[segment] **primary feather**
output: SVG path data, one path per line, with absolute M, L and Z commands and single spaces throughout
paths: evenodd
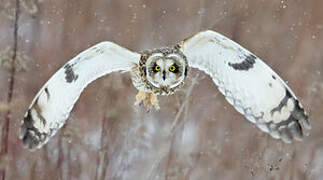
M 186 65 L 199 69 L 211 76 L 214 82 L 230 104 L 231 104 L 250 121 L 255 124 L 263 131 L 268 133 L 275 138 L 280 138 L 285 142 L 290 143 L 293 139 L 301 140 L 303 135 L 302 127 L 310 129 L 307 115 L 294 94 L 282 79 L 268 66 L 261 60 L 253 54 L 238 44 L 227 38 L 213 31 L 205 31 L 197 34 L 190 38 L 183 41 L 174 48 L 163 48 L 140 54 L 132 52 L 111 42 L 102 42 L 84 51 L 68 62 L 54 74 L 40 90 L 32 102 L 23 120 L 21 129 L 20 136 L 25 146 L 31 149 L 39 148 L 43 145 L 62 127 L 69 115 L 75 103 L 83 90 L 89 83 L 102 76 L 115 71 L 132 71 L 134 84 L 140 91 L 142 86 L 152 86 L 144 80 L 147 73 L 146 68 L 146 60 L 153 52 L 162 53 L 166 56 L 170 53 L 174 53 L 185 60 L 185 66 L 182 75 L 186 76 L 188 67 Z M 155 93 L 164 89 L 156 88 Z M 180 82 L 182 86 L 185 77 Z M 177 87 L 170 91 L 171 94 Z
M 201 32 L 190 38 L 183 41 L 179 46 L 182 51 L 187 58 L 190 66 L 201 70 L 210 75 L 217 86 L 228 102 L 232 105 L 249 120 L 254 123 L 263 131 L 269 133 L 275 138 L 281 138 L 284 142 L 291 143 L 292 139 L 301 140 L 303 133 L 301 125 L 306 128 L 310 128 L 307 115 L 294 94 L 286 84 L 272 69 L 256 56 L 238 44 L 218 33 L 210 31 Z
M 135 53 L 110 42 L 102 42 L 82 52 L 67 63 L 54 74 L 40 90 L 34 99 L 25 115 L 21 129 L 20 136 L 25 146 L 31 149 L 39 148 L 44 144 L 56 133 L 58 129 L 62 127 L 69 115 L 75 103 L 83 90 L 88 84 L 102 76 L 115 71 L 129 71 L 133 64 L 138 64 L 140 58 L 140 54 Z

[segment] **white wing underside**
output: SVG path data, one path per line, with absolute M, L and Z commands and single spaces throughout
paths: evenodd
M 187 58 L 190 67 L 199 69 L 210 75 L 213 80 L 227 100 L 231 104 L 250 121 L 254 123 L 263 131 L 269 133 L 272 137 L 281 139 L 289 143 L 292 139 L 301 140 L 303 134 L 302 130 L 302 126 L 309 129 L 310 127 L 307 117 L 301 105 L 292 91 L 276 73 L 268 66 L 258 58 L 247 50 L 229 39 L 213 31 L 206 31 L 199 33 L 188 39 L 183 41 L 179 46 L 181 50 Z M 31 149 L 39 148 L 43 145 L 62 127 L 69 115 L 74 105 L 84 88 L 91 82 L 102 76 L 112 72 L 121 71 L 129 71 L 134 64 L 138 64 L 141 55 L 130 51 L 110 42 L 102 42 L 84 51 L 65 64 L 62 68 L 57 71 L 40 90 L 32 102 L 24 118 L 21 129 L 20 136 L 25 146 Z
M 121 71 L 129 71 L 133 64 L 138 64 L 140 58 L 140 54 L 135 53 L 110 42 L 102 42 L 82 52 L 67 63 L 52 76 L 40 90 L 32 102 L 25 116 L 20 134 L 20 138 L 23 139 L 24 145 L 32 149 L 40 147 L 48 141 L 65 122 L 69 115 L 75 103 L 83 90 L 88 84 L 102 76 L 112 72 Z
M 201 32 L 190 38 L 185 40 L 180 44 L 180 48 L 188 60 L 190 66 L 201 70 L 210 75 L 214 82 L 230 104 L 234 106 L 236 110 L 243 114 L 248 120 L 255 124 L 263 131 L 271 134 L 275 138 L 282 138 L 285 142 L 289 143 L 293 138 L 299 140 L 302 138 L 302 129 L 301 124 L 306 128 L 310 128 L 306 115 L 301 105 L 292 91 L 278 75 L 268 66 L 265 63 L 243 47 L 229 39 L 213 31 Z

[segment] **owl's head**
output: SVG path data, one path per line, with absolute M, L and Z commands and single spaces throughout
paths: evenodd
M 143 52 L 141 60 L 143 73 L 146 80 L 152 87 L 153 92 L 163 95 L 167 94 L 171 94 L 179 87 L 183 84 L 185 79 L 187 75 L 188 67 L 188 63 L 185 56 L 181 51 L 176 48 L 164 48 Z

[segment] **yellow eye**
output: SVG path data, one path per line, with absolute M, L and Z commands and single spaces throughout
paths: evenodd
M 172 72 L 174 72 L 176 69 L 177 68 L 173 65 L 169 67 L 169 70 Z
M 158 71 L 156 72 L 160 71 L 160 66 L 156 65 L 155 67 L 155 71 Z

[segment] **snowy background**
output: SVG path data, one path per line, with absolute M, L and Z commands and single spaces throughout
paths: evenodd
M 273 179 L 314 180 L 323 178 L 323 109 L 323 1 L 315 0 L 304 1 L 300 0 L 179 0 L 175 1 L 155 0 L 54 0 L 0 0 L 0 174 L 2 180 L 23 179 L 136 179 L 164 180 L 183 179 L 198 180 Z M 114 73 L 96 81 L 86 88 L 73 110 L 64 128 L 43 148 L 34 152 L 23 149 L 22 144 L 18 137 L 20 122 L 31 101 L 41 87 L 55 71 L 67 61 L 90 46 L 102 41 L 111 41 L 135 51 L 173 45 L 179 41 L 205 29 L 215 30 L 234 40 L 259 56 L 287 81 L 309 113 L 312 129 L 301 142 L 286 144 L 267 135 L 246 120 L 229 105 L 208 76 L 197 71 L 192 72 L 184 88 L 173 96 L 160 98 L 161 111 L 148 113 L 144 110 L 133 105 L 137 90 L 132 86 L 129 74 Z

